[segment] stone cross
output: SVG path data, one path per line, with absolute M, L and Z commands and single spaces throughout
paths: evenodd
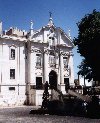
M 52 13 L 53 12 L 49 12 L 50 16 L 51 19 Z

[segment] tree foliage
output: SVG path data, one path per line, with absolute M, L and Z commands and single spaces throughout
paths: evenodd
M 79 64 L 79 70 L 80 68 L 79 74 L 84 75 L 85 75 L 87 79 L 91 80 L 93 78 L 95 80 L 96 80 L 100 81 L 100 12 L 98 12 L 95 10 L 93 10 L 93 12 L 91 14 L 85 15 L 85 17 L 81 19 L 81 21 L 77 24 L 78 28 L 78 37 L 74 39 L 74 44 L 78 47 L 77 52 L 81 54 L 84 58 L 81 64 L 80 66 Z

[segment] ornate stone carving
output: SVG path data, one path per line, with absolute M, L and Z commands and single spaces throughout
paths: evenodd
M 69 54 L 71 55 L 69 56 L 74 56 L 74 55 L 72 51 L 71 50 Z
M 62 52 L 64 51 L 60 52 L 60 55 L 65 56 L 69 56 L 70 55 L 69 52 Z
M 67 77 L 69 76 L 69 68 L 67 68 L 65 69 L 64 67 L 64 76 Z
M 39 76 L 43 75 L 42 74 L 42 72 L 41 68 L 39 69 L 40 68 L 36 69 L 36 70 L 35 74 Z
M 44 52 L 42 52 L 48 55 L 49 54 L 49 50 L 48 49 L 44 49 Z
M 30 51 L 31 53 L 35 52 L 38 53 L 42 53 L 42 50 L 38 49 L 31 49 Z
M 17 48 L 17 45 L 13 44 L 11 45 L 9 45 L 9 47 L 13 47 Z M 5 45 L 4 43 L 3 45 Z

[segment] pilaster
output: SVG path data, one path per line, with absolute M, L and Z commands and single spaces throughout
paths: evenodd
M 17 77 L 18 83 L 16 84 L 20 84 L 20 43 L 17 48 Z
M 61 52 L 60 57 L 60 83 L 63 84 L 64 84 L 64 78 L 63 75 L 64 77 L 63 72 L 63 67 L 64 69 L 63 60 L 63 56 Z
M 36 85 L 34 84 L 36 84 L 35 79 L 36 79 L 35 75 L 35 71 L 36 61 L 36 56 L 35 52 L 31 50 L 31 54 L 30 65 L 31 65 L 30 70 L 30 75 L 31 73 L 30 80 L 30 84 Z
M 48 50 L 45 49 L 44 52 L 43 64 L 43 68 L 44 78 L 44 84 L 47 80 L 49 83 L 49 78 L 48 65 L 48 58 L 49 60 L 48 56 L 49 58 Z
M 63 57 L 63 52 L 61 52 L 60 55 L 60 89 L 64 95 L 66 93 L 65 89 L 64 78 L 64 70 Z
M 69 74 L 70 78 L 70 85 L 74 85 L 74 71 L 73 60 L 73 56 L 72 52 L 70 52 L 69 63 L 70 76 Z
M 30 69 L 31 67 L 31 49 L 30 51 L 31 47 L 31 44 L 29 40 L 28 45 L 27 49 L 28 47 L 27 52 L 27 68 L 26 72 L 27 70 L 27 75 L 26 88 L 26 104 L 29 105 L 31 104 L 31 98 L 30 91 L 30 87 L 31 73 Z

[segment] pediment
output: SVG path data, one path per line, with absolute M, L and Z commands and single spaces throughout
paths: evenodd
M 74 46 L 72 42 L 72 41 L 68 36 L 61 28 L 57 27 L 55 27 L 54 25 L 50 27 L 48 26 L 43 27 L 39 30 L 35 32 L 31 38 L 31 40 L 34 40 L 32 41 L 43 43 L 44 41 L 44 39 L 48 42 L 50 38 L 50 37 L 54 37 L 55 41 L 58 43 L 60 44 L 58 45 L 63 45 L 68 47 L 72 47 L 73 49 Z M 59 39 L 60 36 L 60 41 L 58 41 Z
M 62 34 L 61 33 L 61 37 L 60 44 L 64 45 L 68 47 L 74 47 L 74 46 L 71 39 L 66 35 Z

